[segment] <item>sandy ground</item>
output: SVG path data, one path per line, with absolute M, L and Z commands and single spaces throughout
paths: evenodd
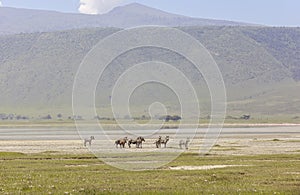
M 74 130 L 57 128 L 49 128 L 29 128 L 28 132 L 26 128 L 9 128 L 7 127 L 0 129 L 0 152 L 10 152 L 33 153 L 52 152 L 64 154 L 88 154 L 92 151 L 96 152 L 98 157 L 104 159 L 106 163 L 119 168 L 129 170 L 146 170 L 160 167 L 175 159 L 181 152 L 200 154 L 200 149 L 202 148 L 204 133 L 203 129 L 192 139 L 188 150 L 179 149 L 179 140 L 175 140 L 173 133 L 177 131 L 170 129 L 162 131 L 162 136 L 170 135 L 170 141 L 166 148 L 156 149 L 154 142 L 157 135 L 150 136 L 143 145 L 142 149 L 133 148 L 129 149 L 127 145 L 125 149 L 116 149 L 113 141 L 105 141 L 98 137 L 93 141 L 92 146 L 85 147 L 82 140 L 75 134 Z M 272 154 L 300 154 L 300 126 L 285 126 L 275 127 L 269 126 L 267 127 L 228 128 L 224 130 L 215 143 L 209 154 L 214 155 L 249 155 Z M 168 167 L 167 169 L 171 171 L 176 170 L 201 170 L 220 169 L 229 167 L 244 166 L 248 165 L 207 165 L 205 166 L 188 166 Z M 49 137 L 45 140 L 38 139 L 34 140 L 19 140 L 23 136 L 30 138 L 37 134 L 37 138 Z M 118 130 L 114 132 L 108 131 L 118 138 L 121 134 Z M 71 134 L 71 140 L 64 140 L 63 136 L 69 139 Z M 120 165 L 119 158 L 124 158 Z M 186 132 L 185 136 L 191 135 Z M 96 133 L 96 131 L 91 131 L 90 133 Z M 23 134 L 25 131 L 30 134 Z M 79 165 L 85 167 L 89 165 Z M 56 138 L 63 138 L 59 140 Z
M 213 148 L 210 152 L 210 154 L 223 155 L 246 155 L 269 154 L 293 154 L 297 153 L 300 154 L 300 131 L 299 135 L 295 136 L 287 135 L 267 135 L 256 138 L 255 135 L 251 135 L 251 137 L 246 136 L 226 137 L 220 137 L 217 142 Z M 11 140 L 9 141 L 0 141 L 0 151 L 5 152 L 37 153 L 50 151 L 54 151 L 62 153 L 71 154 L 79 154 L 90 153 L 88 147 L 83 147 L 83 141 L 79 140 L 50 140 L 28 141 L 29 140 L 21 141 L 20 140 L 16 141 Z M 201 146 L 201 139 L 195 139 L 190 145 L 187 152 L 198 153 Z M 125 150 L 129 150 L 134 151 L 136 150 L 143 151 L 148 151 L 156 147 L 153 145 L 154 140 L 146 140 L 143 146 L 143 149 L 138 149 L 134 148 Z M 98 142 L 96 141 L 93 143 L 99 145 L 99 139 Z M 112 143 L 111 146 L 113 148 L 115 147 Z
M 59 141 L 51 140 L 47 140 L 31 141 L 27 140 L 21 141 L 19 140 L 15 141 L 9 140 L 11 141 L 0 141 L 0 151 L 5 152 L 11 152 L 32 153 L 37 153 L 53 151 L 62 153 L 71 154 L 81 154 L 88 153 L 90 152 L 87 147 L 84 147 L 82 141 L 80 140 L 57 140 Z
M 206 170 L 217 169 L 231 167 L 235 167 L 246 166 L 244 165 L 207 165 L 205 166 L 182 166 L 170 167 L 167 169 L 174 170 Z
M 300 154 L 300 138 L 294 138 L 283 136 L 265 136 L 267 137 L 253 138 L 223 138 L 219 139 L 215 146 L 210 153 L 220 155 L 248 155 L 269 154 L 283 154 L 296 153 Z
M 266 128 L 264 123 L 261 128 L 257 123 L 255 127 L 225 128 L 219 138 L 210 152 L 210 154 L 223 155 L 245 155 L 268 154 L 290 154 L 300 153 L 300 126 L 291 124 L 279 124 L 281 125 L 270 124 Z M 47 136 L 50 131 L 55 135 L 61 133 L 76 131 L 73 128 L 61 131 L 62 126 L 52 126 L 45 128 L 27 126 L 29 127 L 1 126 L 0 131 L 0 152 L 7 152 L 36 153 L 51 151 L 70 154 L 81 154 L 90 153 L 89 147 L 83 147 L 83 141 L 77 136 L 72 137 L 70 140 L 60 140 L 52 139 L 44 140 L 40 139 L 32 140 L 23 140 L 13 139 L 19 132 L 29 128 L 31 133 L 42 132 L 46 132 Z M 190 144 L 187 152 L 198 153 L 202 145 L 204 133 L 200 133 Z M 147 138 L 145 143 L 143 145 L 143 149 L 138 149 L 134 148 L 125 150 L 138 151 L 152 151 L 156 148 L 154 143 L 156 135 L 149 139 Z M 162 130 L 166 135 L 170 135 L 170 142 L 167 144 L 169 149 L 179 150 L 178 140 L 172 139 L 172 134 L 177 130 Z M 96 140 L 93 142 L 92 147 L 99 148 L 104 147 L 109 148 L 115 148 L 113 141 L 105 143 L 96 136 Z M 12 134 L 13 130 L 16 134 Z M 10 139 L 6 139 L 6 137 L 10 137 Z M 31 131 L 32 128 L 35 131 Z

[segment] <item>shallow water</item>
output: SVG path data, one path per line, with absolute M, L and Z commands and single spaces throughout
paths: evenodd
M 207 133 L 207 128 L 199 128 L 198 130 L 192 129 L 170 129 L 148 130 L 129 130 L 125 131 L 121 130 L 103 130 L 87 126 L 82 131 L 77 131 L 76 127 L 72 126 L 57 126 L 53 127 L 49 126 L 24 127 L 20 126 L 16 127 L 5 127 L 0 127 L 0 140 L 79 140 L 83 137 L 95 136 L 97 140 L 106 139 L 108 135 L 109 138 L 116 139 L 125 136 L 133 137 L 141 135 L 147 138 L 155 138 L 160 135 L 164 136 L 165 135 L 175 136 L 179 138 L 194 137 L 202 137 Z M 300 126 L 288 126 L 284 127 L 259 127 L 237 128 L 223 128 L 220 134 L 220 136 L 225 137 L 229 137 L 261 135 L 293 135 L 298 136 L 300 133 Z M 213 129 L 209 132 L 216 133 L 211 136 L 219 136 L 218 132 Z

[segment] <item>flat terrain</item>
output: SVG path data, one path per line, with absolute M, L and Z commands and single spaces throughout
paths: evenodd
M 213 155 L 203 156 L 187 153 L 183 154 L 174 161 L 167 165 L 156 170 L 132 172 L 117 169 L 107 165 L 91 155 L 63 155 L 52 152 L 39 153 L 33 154 L 11 153 L 6 153 L 2 152 L 0 155 L 0 177 L 1 181 L 0 186 L 0 194 L 112 194 L 138 194 L 142 193 L 153 194 L 266 194 L 294 194 L 296 195 L 300 193 L 300 154 L 272 155 L 238 156 L 218 156 Z M 186 168 L 195 168 L 193 169 L 183 169 Z
M 92 135 L 97 139 L 93 143 L 92 147 L 96 148 L 99 147 L 109 150 L 110 148 L 115 149 L 114 140 L 126 136 L 133 138 L 139 134 L 143 135 L 146 139 L 143 150 L 152 151 L 155 147 L 154 141 L 159 135 L 164 136 L 169 134 L 170 138 L 169 148 L 179 149 L 178 140 L 174 140 L 176 136 L 177 129 L 162 129 L 151 135 L 152 130 L 133 130 L 129 132 L 124 132 L 120 130 L 109 130 L 105 131 L 107 137 L 97 130 L 92 128 L 88 129 L 84 132 L 78 132 L 74 126 L 50 126 L 40 125 L 38 126 L 17 126 L 13 127 L 3 126 L 0 129 L 0 151 L 7 152 L 36 153 L 48 151 L 55 151 L 66 154 L 84 154 L 89 153 L 88 148 L 83 146 L 83 142 L 80 137 L 86 138 Z M 253 126 L 230 128 L 224 128 L 210 153 L 218 155 L 246 155 L 269 154 L 300 154 L 300 125 L 269 125 L 251 127 Z M 189 129 L 180 130 L 181 136 L 194 137 L 194 139 L 190 144 L 188 152 L 193 153 L 198 153 L 205 135 L 206 129 L 201 127 L 196 133 Z M 105 139 L 112 139 L 110 142 Z M 136 149 L 130 149 L 134 151 Z
M 224 128 L 218 140 L 208 155 L 199 156 L 199 149 L 202 145 L 202 140 L 205 133 L 205 128 L 200 128 L 187 151 L 182 150 L 182 154 L 169 163 L 153 170 L 137 171 L 127 171 L 109 166 L 91 154 L 89 147 L 84 147 L 76 129 L 72 126 L 38 125 L 34 126 L 3 126 L 0 129 L 0 194 L 108 194 L 112 193 L 133 194 L 147 193 L 156 194 L 246 194 L 300 194 L 300 127 L 296 125 L 277 125 L 246 127 Z M 180 151 L 177 141 L 172 139 L 177 129 L 162 129 L 155 135 L 146 136 L 146 141 L 143 145 L 143 149 L 127 148 L 118 150 L 134 154 L 152 152 L 156 150 L 153 143 L 158 134 L 163 136 L 170 135 L 171 139 L 167 149 L 158 149 L 164 151 Z M 90 149 L 95 150 L 103 147 L 108 153 L 116 150 L 112 141 L 110 145 L 104 144 L 103 137 L 97 135 L 97 130 L 87 130 L 81 136 L 95 135 L 96 139 Z M 122 135 L 121 130 L 109 130 L 110 134 L 108 136 L 114 138 Z M 190 135 L 192 131 L 186 128 L 185 135 Z M 126 159 L 120 158 L 115 160 L 126 163 Z M 132 130 L 133 135 L 141 130 Z M 148 135 L 147 130 L 143 134 Z

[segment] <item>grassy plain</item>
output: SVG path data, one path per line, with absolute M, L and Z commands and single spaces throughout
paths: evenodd
M 31 154 L 0 152 L 0 194 L 120 194 L 138 194 L 142 193 L 153 194 L 265 194 L 300 194 L 300 154 L 280 155 L 236 156 L 216 156 L 212 155 L 204 156 L 189 153 L 185 153 L 169 164 L 159 169 L 136 172 L 132 172 L 116 169 L 105 164 L 93 156 L 88 154 L 74 155 L 59 154 L 53 151 Z M 183 166 L 203 166 L 205 165 L 237 165 L 239 166 L 207 170 L 170 170 L 170 167 Z

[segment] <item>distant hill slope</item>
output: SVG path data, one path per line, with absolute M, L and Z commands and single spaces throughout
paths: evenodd
M 64 30 L 97 27 L 115 27 L 122 28 L 133 27 L 143 25 L 160 25 L 177 27 L 178 26 L 204 26 L 206 25 L 223 26 L 251 25 L 243 23 L 219 20 L 201 19 L 172 14 L 156 9 L 139 4 L 134 3 L 125 6 L 117 7 L 107 14 L 99 15 L 72 14 L 68 13 L 62 13 L 51 11 L 46 11 L 0 7 L 0 34 L 16 34 L 21 33 L 44 32 L 48 32 Z
M 254 29 L 252 30 L 248 28 L 245 29 L 244 32 L 246 35 L 252 38 L 257 42 L 265 47 L 267 51 L 275 57 L 279 61 L 291 71 L 295 80 L 300 81 L 300 27 L 296 28 L 266 28 Z
M 185 27 L 181 29 L 199 40 L 211 53 L 217 62 L 224 77 L 229 101 L 229 114 L 239 113 L 249 113 L 274 115 L 279 114 L 300 114 L 300 99 L 298 91 L 300 88 L 298 76 L 300 61 L 298 53 L 300 45 L 299 41 L 300 33 L 298 28 L 237 27 Z M 2 112 L 28 112 L 35 113 L 54 112 L 52 113 L 63 112 L 71 113 L 71 99 L 74 76 L 83 58 L 98 41 L 111 34 L 120 30 L 116 28 L 93 28 L 58 32 L 11 35 L 0 36 L 0 99 Z M 98 87 L 97 96 L 102 102 L 107 103 L 111 88 L 116 80 L 127 66 L 153 58 L 172 64 L 185 73 L 198 88 L 198 92 L 207 95 L 207 90 L 205 88 L 203 79 L 196 74 L 192 66 L 183 58 L 165 50 L 156 50 L 152 48 L 145 48 L 141 51 L 134 50 L 119 57 L 110 65 L 120 68 L 114 69 L 108 69 L 101 81 L 103 85 Z M 141 104 L 148 102 L 155 96 L 163 95 L 162 101 L 171 101 L 163 88 L 155 94 L 150 93 L 145 89 L 142 93 L 147 94 L 147 98 L 136 100 Z

